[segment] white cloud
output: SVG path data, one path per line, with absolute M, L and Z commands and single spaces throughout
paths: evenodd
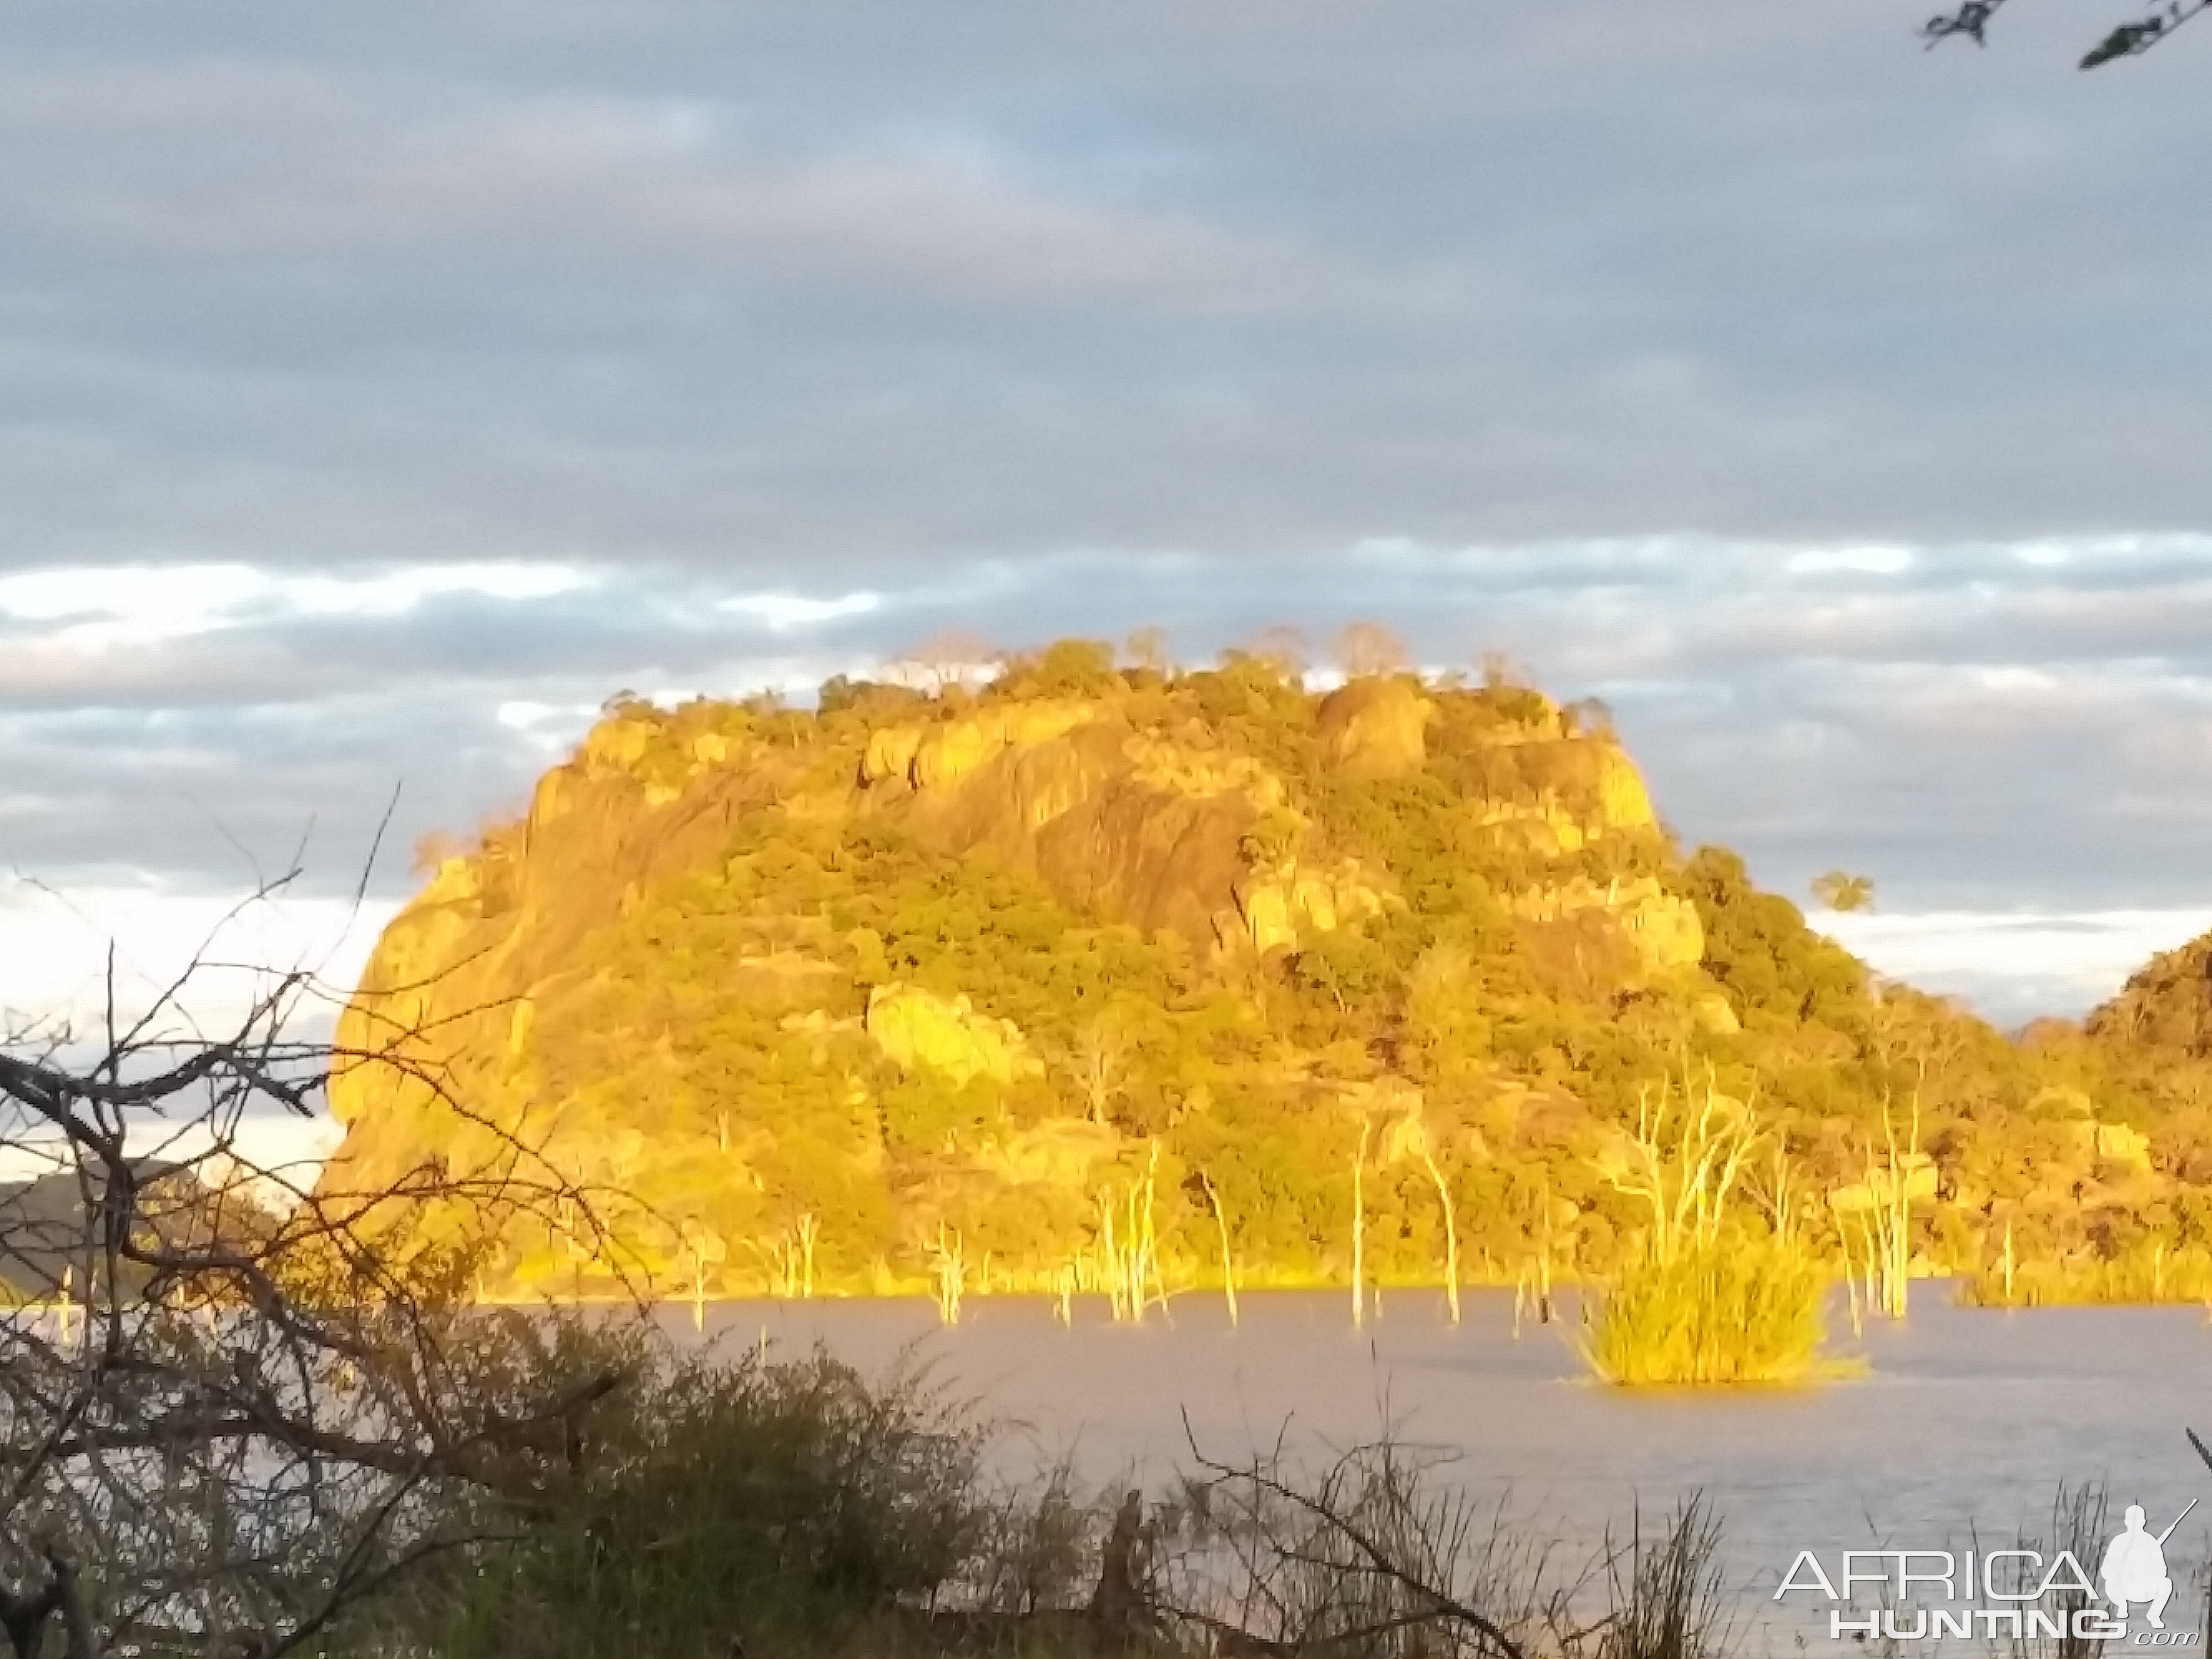
M 599 714 L 599 704 L 553 704 L 525 700 L 502 702 L 497 708 L 495 717 L 501 726 L 520 732 L 537 733 L 550 726 L 579 732 Z
M 565 564 L 481 562 L 400 567 L 361 574 L 290 573 L 239 563 L 57 567 L 0 576 L 0 618 L 21 623 L 60 624 L 41 632 L 29 630 L 9 642 L 11 650 L 93 653 L 136 648 L 220 630 L 314 618 L 388 619 L 404 617 L 432 599 L 464 596 L 520 603 L 592 589 L 603 579 L 596 572 Z
M 1896 574 L 1912 568 L 1915 556 L 1910 549 L 1893 545 L 1809 550 L 1792 555 L 1788 561 L 1788 570 L 1796 574 L 1839 573 Z
M 2007 1024 L 2043 1013 L 2077 1015 L 2118 993 L 2128 976 L 2155 953 L 2177 948 L 2212 929 L 2212 906 L 2175 909 L 2121 909 L 2074 913 L 1942 911 L 1912 915 L 1813 915 L 1811 922 L 1882 973 L 1933 993 L 1960 995 L 1995 1019 Z
M 355 984 L 377 937 L 399 907 L 392 900 L 277 896 L 260 900 L 241 892 L 182 891 L 160 883 L 49 886 L 19 877 L 0 878 L 0 1028 L 68 1030 L 95 1042 L 106 1018 L 111 971 L 118 1018 L 128 1023 L 175 991 L 159 1029 L 173 1033 L 234 1030 L 277 975 L 311 973 L 320 990 L 302 1003 L 303 1030 L 331 1018 Z
M 569 564 L 483 562 L 415 566 L 362 576 L 272 576 L 270 580 L 271 608 L 311 617 L 392 617 L 407 614 L 433 598 L 466 596 L 514 602 L 547 599 L 592 590 L 604 584 L 604 573 Z
M 535 763 L 543 766 L 557 761 L 582 738 L 601 714 L 602 703 L 551 703 L 526 700 L 510 700 L 501 702 L 495 714 L 498 725 L 521 736 L 530 745 Z
M 716 610 L 757 618 L 774 631 L 780 632 L 877 611 L 882 605 L 881 595 L 873 592 L 856 592 L 826 599 L 784 592 L 738 595 L 721 599 L 716 603 Z
M 84 652 L 139 647 L 219 627 L 227 614 L 264 597 L 271 585 L 265 574 L 247 566 L 185 564 L 51 568 L 0 577 L 0 617 L 14 622 L 63 624 L 15 643 L 17 650 L 46 647 Z
M 2029 539 L 2016 543 L 2008 550 L 2010 556 L 2024 565 L 2050 568 L 2115 564 L 2129 561 L 2191 560 L 2199 562 L 2212 561 L 2212 534 L 2172 532 L 2111 534 Z

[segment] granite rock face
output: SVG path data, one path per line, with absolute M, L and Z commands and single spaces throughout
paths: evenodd
M 340 1025 L 341 1048 L 365 1058 L 334 1077 L 332 1104 L 349 1131 L 326 1182 L 391 1182 L 433 1157 L 448 1171 L 530 1161 L 607 1190 L 618 1231 L 649 1272 L 671 1273 L 706 1228 L 727 1243 L 721 1277 L 733 1288 L 774 1284 L 779 1241 L 823 1228 L 824 1273 L 855 1289 L 913 1281 L 954 1228 L 1010 1282 L 1048 1285 L 1097 1241 L 1099 1193 L 1149 1180 L 1203 1220 L 1202 1188 L 1279 1118 L 1325 1140 L 1344 1103 L 1384 1086 L 1467 1120 L 1460 1146 L 1493 1155 L 1474 1121 L 1500 1098 L 1569 1123 L 1583 1113 L 1570 1088 L 1470 1046 L 1498 984 L 1522 981 L 1566 999 L 1643 998 L 1687 1031 L 1731 1027 L 1674 850 L 1619 742 L 1534 691 L 1373 675 L 1320 696 L 1256 662 L 1179 675 L 1083 659 L 1068 672 L 1060 650 L 979 691 L 843 685 L 820 712 L 715 702 L 612 707 L 571 757 L 540 780 L 526 814 L 440 864 L 383 937 Z M 574 1237 L 498 1240 L 495 1273 L 521 1285 L 580 1284 L 613 1266 Z M 1307 1239 L 1300 1272 L 1326 1273 L 1329 1245 Z

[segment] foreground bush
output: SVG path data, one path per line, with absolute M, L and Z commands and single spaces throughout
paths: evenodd
M 1340 1454 L 1317 1467 L 1290 1468 L 1279 1451 L 1231 1465 L 1199 1455 L 1156 1586 L 1165 1630 L 1186 1652 L 1330 1659 L 1720 1659 L 1735 1638 L 1719 1559 L 1720 1523 L 1695 1494 L 1652 1525 L 1641 1513 L 1587 1559 L 1473 1497 L 1450 1456 L 1385 1439 Z
M 1730 1232 L 1661 1261 L 1655 1253 L 1623 1272 L 1602 1294 L 1584 1350 L 1590 1365 L 1605 1382 L 1625 1385 L 1790 1383 L 1814 1375 L 1824 1335 L 1825 1279 L 1809 1252 L 1782 1247 L 1771 1239 Z
M 988 1534 L 993 1513 L 977 1477 L 983 1433 L 912 1373 L 875 1386 L 825 1352 L 789 1363 L 670 1357 L 665 1349 L 638 1344 L 625 1396 L 596 1416 L 570 1449 L 571 1480 L 506 1520 L 514 1542 L 488 1547 L 434 1584 L 416 1617 L 452 1659 L 552 1659 L 618 1653 L 653 1659 L 725 1658 L 735 1644 L 783 1646 L 830 1638 L 887 1608 L 926 1603 L 972 1559 Z

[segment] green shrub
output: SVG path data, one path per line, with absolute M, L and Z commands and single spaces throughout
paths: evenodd
M 520 1541 L 483 1554 L 468 1572 L 447 1575 L 437 1650 L 458 1659 L 553 1659 L 619 1652 L 667 1659 L 724 1659 L 735 1640 L 782 1645 L 834 1634 L 929 1596 L 967 1566 L 994 1517 L 977 1480 L 982 1433 L 914 1373 L 874 1386 L 845 1364 L 819 1351 L 803 1361 L 651 1358 L 617 1413 L 587 1429 L 574 1485 L 519 1515 Z

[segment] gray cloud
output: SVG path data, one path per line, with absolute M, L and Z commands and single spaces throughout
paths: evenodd
M 1918 53 L 1911 9 L 1721 3 L 1676 16 L 1445 5 L 1228 7 L 1200 24 L 1166 3 L 1058 15 L 869 3 L 801 21 L 775 7 L 655 4 L 524 13 L 488 3 L 386 11 L 376 29 L 202 9 L 181 32 L 103 4 L 29 14 L 0 99 L 0 475 L 7 558 L 589 556 L 771 570 L 794 556 L 858 574 L 928 560 L 1100 547 L 1256 556 L 1399 534 L 1440 543 L 1694 530 L 1736 536 L 2015 536 L 2203 524 L 2205 347 L 2172 316 L 2209 274 L 2203 231 L 2172 211 L 2206 120 L 2186 43 L 2113 77 L 2066 75 L 2064 19 L 2017 26 L 1999 52 Z
M 1162 622 L 1198 657 L 1275 621 L 1392 620 L 1438 665 L 1504 648 L 1562 693 L 1606 696 L 1685 836 L 1730 841 L 1784 888 L 1833 863 L 1867 868 L 1905 909 L 2205 905 L 2197 830 L 2212 808 L 2212 342 L 2189 321 L 2212 273 L 2212 232 L 2185 210 L 2208 124 L 2201 43 L 2190 36 L 2124 70 L 2075 76 L 2078 18 L 2036 8 L 1988 52 L 1917 51 L 1923 1 L 1651 9 L 1287 3 L 1035 8 L 586 0 L 166 11 L 97 0 L 19 13 L 0 88 L 0 858 L 58 879 L 235 884 L 242 855 L 281 860 L 313 818 L 323 887 L 343 887 L 397 784 L 396 843 L 508 807 L 607 693 L 810 685 L 955 622 L 1015 641 Z M 578 574 L 581 586 L 378 588 L 483 564 Z
M 1438 670 L 1504 650 L 1559 695 L 1606 697 L 1685 837 L 1738 845 L 1770 881 L 1792 890 L 1832 864 L 1867 869 L 1904 909 L 2184 906 L 2212 902 L 2199 858 L 2200 826 L 2212 809 L 2212 635 L 2175 624 L 2206 604 L 2212 549 L 2185 541 L 2107 549 L 1782 547 L 1677 541 L 1433 551 L 1403 544 L 1315 560 L 1095 555 L 954 565 L 904 586 L 867 590 L 726 587 L 677 569 L 517 574 L 507 592 L 419 593 L 408 570 L 235 582 L 240 598 L 148 646 L 129 595 L 85 577 L 46 584 L 114 612 L 14 618 L 0 760 L 23 786 L 0 817 L 0 848 L 21 867 L 128 865 L 173 875 L 235 871 L 233 836 L 277 858 L 313 816 L 352 849 L 395 787 L 404 783 L 398 842 L 508 808 L 617 686 L 665 696 L 779 687 L 801 697 L 830 672 L 865 672 L 936 628 L 957 623 L 1014 646 L 1069 632 L 1114 637 L 1160 622 L 1195 661 L 1275 622 L 1307 627 L 1317 649 L 1353 614 L 1389 621 Z

